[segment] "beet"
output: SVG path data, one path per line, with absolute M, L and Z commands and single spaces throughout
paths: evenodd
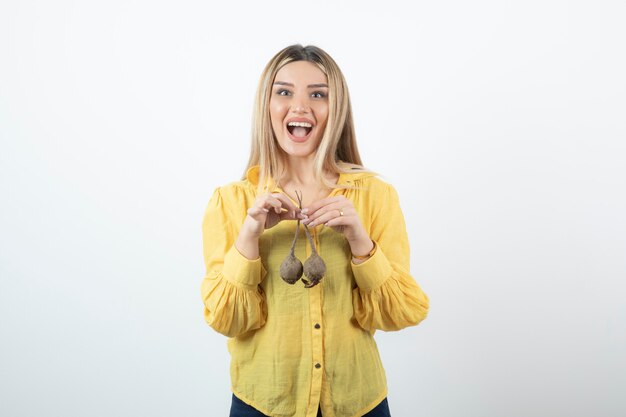
M 326 270 L 326 266 L 323 260 L 318 253 L 314 242 L 311 236 L 307 225 L 304 225 L 305 229 L 305 233 L 311 246 L 312 253 L 303 265 L 299 259 L 295 256 L 294 252 L 300 228 L 300 220 L 298 219 L 294 237 L 289 255 L 282 262 L 280 268 L 280 276 L 286 282 L 293 285 L 305 274 L 306 278 L 302 278 L 305 288 L 310 288 L 318 284 L 325 274 Z M 296 190 L 296 194 L 299 204 L 299 208 L 302 209 L 302 194 Z
M 318 284 L 325 274 L 326 270 L 326 266 L 323 260 L 318 254 L 313 240 L 309 232 L 307 224 L 305 227 L 305 232 L 312 248 L 312 253 L 309 258 L 305 262 L 303 268 L 306 279 L 302 278 L 306 288 L 310 288 Z
M 291 248 L 290 254 L 285 258 L 281 264 L 280 269 L 280 274 L 282 279 L 286 282 L 293 285 L 300 279 L 303 273 L 303 266 L 301 262 L 294 254 L 295 247 L 297 240 L 299 232 L 300 220 L 298 220 L 294 238 Z

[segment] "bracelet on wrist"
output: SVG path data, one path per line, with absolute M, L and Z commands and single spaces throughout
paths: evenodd
M 360 255 L 358 256 L 353 254 L 352 257 L 355 259 L 360 260 L 364 260 L 369 258 L 375 253 L 377 246 L 375 242 L 373 241 L 372 240 L 373 246 L 373 247 L 371 251 L 368 254 L 364 255 Z

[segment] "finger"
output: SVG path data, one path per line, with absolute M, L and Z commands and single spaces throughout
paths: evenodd
M 352 221 L 352 216 L 349 216 L 344 213 L 344 215 L 340 217 L 338 210 L 333 210 L 321 215 L 314 220 L 309 222 L 303 221 L 303 223 L 307 223 L 309 227 L 314 227 L 320 224 L 325 224 L 332 220 L 340 220 L 339 222 L 335 221 L 336 224 L 340 224 L 349 225 Z
M 264 215 L 269 212 L 269 210 L 265 208 L 261 207 L 252 207 L 248 209 L 247 214 L 256 219 L 259 215 Z
M 329 220 L 327 222 L 323 223 L 325 227 L 343 227 L 347 226 L 346 221 L 343 217 L 342 215 L 341 217 L 337 217 Z
M 306 216 L 296 212 L 295 210 L 288 210 L 284 208 L 283 208 L 280 215 L 279 216 L 280 220 L 294 220 L 299 219 L 301 220 L 306 219 Z
M 320 208 L 314 213 L 309 215 L 309 220 L 314 220 L 328 213 L 334 213 L 335 216 L 340 216 L 343 212 L 343 216 L 352 215 L 356 213 L 355 209 L 353 207 L 351 202 L 347 200 L 341 200 L 343 201 L 336 202 Z
M 299 215 L 301 209 L 293 204 L 293 203 L 288 197 L 281 193 L 275 193 L 271 195 L 272 201 L 276 203 L 273 207 L 276 213 L 280 216 L 281 220 L 285 219 L 289 219 L 304 218 Z
M 262 202 L 261 208 L 262 207 L 273 210 L 278 214 L 281 212 L 282 202 L 278 199 L 274 197 L 271 195 L 267 195 L 265 199 Z
M 275 198 L 281 202 L 282 206 L 283 207 L 290 211 L 300 212 L 300 208 L 294 204 L 290 198 L 284 194 L 282 193 L 274 193 L 270 195 Z

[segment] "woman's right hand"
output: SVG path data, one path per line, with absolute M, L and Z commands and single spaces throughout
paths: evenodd
M 259 195 L 252 207 L 248 209 L 247 214 L 242 229 L 250 237 L 259 238 L 265 230 L 271 228 L 283 220 L 293 220 L 306 218 L 306 216 L 300 213 L 300 209 L 283 193 L 265 193 Z M 287 211 L 282 210 L 283 208 Z

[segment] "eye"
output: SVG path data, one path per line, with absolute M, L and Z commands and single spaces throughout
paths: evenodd
M 289 91 L 285 89 L 280 89 L 278 90 L 277 90 L 276 94 L 282 96 L 287 96 L 291 94 L 290 91 Z
M 326 96 L 326 94 L 322 92 L 319 91 L 312 93 L 312 95 L 315 98 L 325 98 Z

